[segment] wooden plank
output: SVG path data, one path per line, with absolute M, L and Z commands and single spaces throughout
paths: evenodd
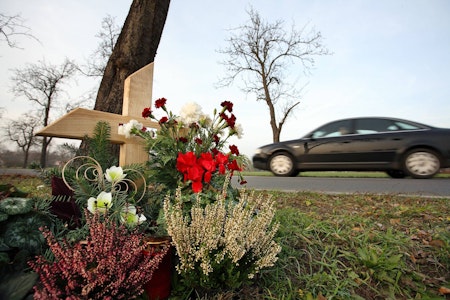
M 92 136 L 92 133 L 96 125 L 99 121 L 105 121 L 109 123 L 111 127 L 111 142 L 116 144 L 133 143 L 131 144 L 142 143 L 142 139 L 135 137 L 127 139 L 122 135 L 118 135 L 118 129 L 119 123 L 126 123 L 132 119 L 134 119 L 144 124 L 144 126 L 152 128 L 159 128 L 159 123 L 147 120 L 141 117 L 125 116 L 105 112 L 90 110 L 82 108 L 77 108 L 65 115 L 46 127 L 39 131 L 36 135 L 41 136 L 58 137 L 72 139 L 82 139 L 85 135 Z

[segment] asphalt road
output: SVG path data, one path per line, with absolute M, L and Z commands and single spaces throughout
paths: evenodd
M 446 178 L 420 179 L 411 179 L 407 178 L 403 179 L 381 178 L 330 178 L 308 177 L 283 177 L 261 176 L 245 176 L 246 184 L 247 189 L 293 191 L 307 191 L 333 193 L 368 193 L 385 194 L 408 195 L 443 197 L 450 197 L 450 179 Z M 235 178 L 233 178 L 233 185 L 237 187 L 239 186 Z
M 446 197 L 450 198 L 450 178 L 416 179 L 405 178 L 403 179 L 381 178 L 334 178 L 312 177 L 285 177 L 263 176 L 245 176 L 246 184 L 247 189 L 269 190 L 292 191 L 306 191 L 332 193 L 368 193 L 385 194 L 408 195 L 438 197 Z M 0 175 L 5 174 L 17 174 L 38 175 L 39 171 L 27 169 L 0 169 Z M 240 187 L 235 176 L 232 181 L 234 186 Z

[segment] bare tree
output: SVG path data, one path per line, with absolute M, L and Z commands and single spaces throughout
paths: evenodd
M 87 70 L 82 72 L 84 75 L 89 76 L 99 77 L 103 76 L 106 66 L 108 60 L 112 53 L 121 29 L 116 23 L 115 18 L 109 15 L 102 19 L 101 29 L 99 33 L 95 36 L 101 40 L 98 46 L 91 56 L 87 63 Z
M 17 43 L 18 42 L 14 39 L 18 36 L 24 36 L 33 39 L 37 41 L 39 40 L 31 34 L 31 29 L 24 25 L 24 19 L 20 15 L 8 16 L 0 13 L 0 41 L 6 41 L 9 47 L 14 48 L 20 48 Z
M 26 168 L 28 164 L 29 153 L 31 148 L 39 144 L 35 135 L 35 131 L 40 125 L 40 119 L 38 116 L 29 114 L 23 114 L 22 117 L 17 120 L 13 120 L 8 124 L 6 128 L 7 136 L 9 140 L 14 142 L 22 151 L 24 156 L 23 163 L 23 168 Z
M 288 118 L 292 115 L 294 110 L 300 103 L 300 95 L 301 89 L 296 88 L 294 83 L 289 79 L 289 75 L 298 71 L 293 68 L 296 63 L 300 63 L 303 73 L 308 75 L 315 62 L 313 57 L 329 54 L 328 50 L 323 46 L 321 33 L 313 30 L 306 32 L 306 26 L 300 30 L 296 30 L 293 24 L 289 32 L 285 28 L 282 19 L 272 23 L 265 22 L 256 11 L 251 8 L 248 12 L 250 19 L 247 24 L 231 30 L 231 34 L 227 41 L 228 47 L 218 51 L 229 57 L 221 63 L 226 66 L 226 74 L 219 82 L 219 86 L 228 86 L 237 81 L 242 83 L 241 89 L 247 93 L 255 93 L 257 101 L 264 101 L 267 105 L 269 111 L 271 128 L 274 142 L 279 142 L 283 126 Z
M 67 83 L 71 77 L 75 74 L 77 68 L 74 63 L 66 59 L 60 66 L 48 64 L 41 60 L 38 64 L 28 64 L 25 68 L 13 70 L 14 74 L 11 79 L 15 83 L 11 91 L 17 96 L 21 96 L 38 105 L 42 116 L 41 125 L 45 127 L 49 124 L 51 110 L 56 104 L 57 99 L 61 92 L 63 84 Z M 42 146 L 40 162 L 41 167 L 46 167 L 47 148 L 51 141 L 50 137 L 43 137 L 42 142 Z

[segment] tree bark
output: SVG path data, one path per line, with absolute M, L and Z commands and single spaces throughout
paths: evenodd
M 107 63 L 103 77 L 97 95 L 94 110 L 109 112 L 117 114 L 121 114 L 122 110 L 125 79 L 130 75 L 148 64 L 154 61 L 160 41 L 168 12 L 170 0 L 133 0 L 127 17 L 112 53 Z M 119 145 L 111 145 L 111 151 L 118 161 L 119 153 Z
M 122 104 L 124 88 L 124 82 L 127 77 L 144 66 L 154 61 L 168 12 L 170 0 L 133 0 L 131 7 L 111 56 L 107 64 L 98 92 L 94 109 L 118 114 L 122 114 Z

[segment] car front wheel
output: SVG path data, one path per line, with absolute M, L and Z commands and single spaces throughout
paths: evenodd
M 432 177 L 439 172 L 440 168 L 440 161 L 438 155 L 434 151 L 427 149 L 415 149 L 410 151 L 405 155 L 404 162 L 405 170 L 411 177 L 415 178 L 424 179 Z
M 270 160 L 269 165 L 270 170 L 274 175 L 279 176 L 286 176 L 284 177 L 292 176 L 296 176 L 299 172 L 295 169 L 294 162 L 291 155 L 287 153 L 277 153 L 272 156 Z

